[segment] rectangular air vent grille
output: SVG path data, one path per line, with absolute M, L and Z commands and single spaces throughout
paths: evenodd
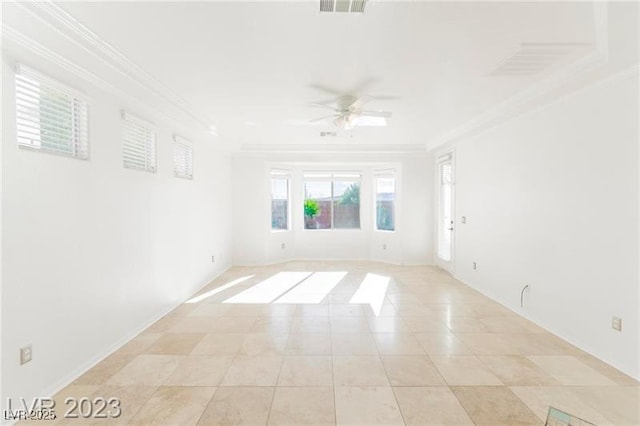
M 337 133 L 335 132 L 326 131 L 322 131 L 321 133 L 320 131 L 320 136 L 323 137 L 336 137 Z
M 575 54 L 580 49 L 591 45 L 587 43 L 521 43 L 520 48 L 514 53 L 508 57 L 495 69 L 488 74 L 491 76 L 510 76 L 533 75 L 537 74 L 552 66 L 564 61 Z
M 344 12 L 359 13 L 363 13 L 367 2 L 367 0 L 320 0 L 320 12 Z
M 365 6 L 366 4 L 366 0 L 352 0 L 351 5 L 351 12 L 364 13 Z

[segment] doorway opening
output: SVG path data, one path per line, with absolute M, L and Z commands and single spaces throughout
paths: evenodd
M 437 265 L 453 274 L 454 266 L 454 196 L 454 168 L 453 153 L 448 153 L 437 158 L 437 181 L 438 201 L 437 224 Z

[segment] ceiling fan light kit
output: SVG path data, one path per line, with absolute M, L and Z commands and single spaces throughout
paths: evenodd
M 334 126 L 341 130 L 351 130 L 355 127 L 383 127 L 387 125 L 387 118 L 391 117 L 392 113 L 388 111 L 364 110 L 363 108 L 365 104 L 377 98 L 370 96 L 356 96 L 349 94 L 344 94 L 330 101 L 317 102 L 310 105 L 330 109 L 334 112 L 332 114 L 316 118 L 308 121 L 311 123 L 330 119 Z

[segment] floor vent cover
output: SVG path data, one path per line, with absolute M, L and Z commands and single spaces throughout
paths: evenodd
M 545 426 L 597 426 L 592 423 L 579 418 L 555 408 L 550 406 L 548 412 L 547 418 L 545 422 Z

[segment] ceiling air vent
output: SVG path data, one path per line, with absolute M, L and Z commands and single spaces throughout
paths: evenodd
M 363 13 L 366 5 L 367 0 L 320 0 L 320 12 L 342 12 Z
M 521 43 L 520 48 L 508 57 L 495 69 L 488 76 L 521 76 L 538 74 L 544 70 L 565 60 L 576 53 L 579 49 L 583 49 L 591 45 L 588 43 L 564 43 L 553 42 L 549 43 Z

